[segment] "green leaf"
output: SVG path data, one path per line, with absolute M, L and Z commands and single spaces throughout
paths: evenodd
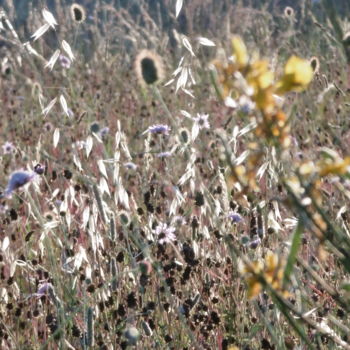
M 340 260 L 344 267 L 347 271 L 348 272 L 350 273 L 350 260 L 349 256 L 345 256 L 344 258 L 340 259 Z
M 249 335 L 249 339 L 251 339 L 260 331 L 264 328 L 262 324 L 257 324 L 253 326 L 250 331 Z
M 350 283 L 345 283 L 341 285 L 340 288 L 346 291 L 350 291 Z
M 285 267 L 283 281 L 283 287 L 285 288 L 290 278 L 296 258 L 301 241 L 301 236 L 304 228 L 304 224 L 302 220 L 300 219 L 299 218 L 297 226 L 294 233 L 290 250 L 286 265 Z
M 308 349 L 312 350 L 316 349 L 315 348 L 310 341 L 303 327 L 302 322 L 301 322 L 297 320 L 289 313 L 288 308 L 285 303 L 283 299 L 272 289 L 270 289 L 271 295 L 272 298 L 278 308 L 281 312 L 286 318 L 288 322 L 291 326 L 304 342 L 308 345 Z

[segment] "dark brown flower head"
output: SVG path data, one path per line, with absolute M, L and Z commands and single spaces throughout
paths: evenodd
M 294 16 L 295 13 L 293 8 L 292 8 L 288 6 L 284 9 L 284 13 L 285 17 L 289 17 L 289 18 Z
M 74 22 L 79 23 L 81 23 L 85 21 L 86 17 L 86 12 L 84 8 L 80 5 L 76 3 L 73 3 L 70 8 L 71 16 Z
M 155 53 L 148 50 L 141 50 L 136 57 L 134 65 L 135 71 L 140 84 L 144 86 L 149 85 L 155 84 L 159 82 L 163 79 L 164 72 L 162 60 L 160 56 Z
M 320 67 L 320 63 L 318 58 L 315 56 L 313 56 L 310 60 L 310 62 L 309 60 L 311 66 L 314 73 L 318 73 Z

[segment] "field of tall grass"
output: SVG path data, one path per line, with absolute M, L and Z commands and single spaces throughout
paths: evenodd
M 56 349 L 172 349 L 177 350 L 350 349 L 350 119 L 350 10 L 347 1 L 320 0 L 280 1 L 207 0 L 111 1 L 22 1 L 1 1 L 0 23 L 0 349 Z

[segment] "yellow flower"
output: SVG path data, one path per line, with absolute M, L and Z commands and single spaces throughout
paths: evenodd
M 233 85 L 234 81 L 233 81 L 232 77 L 236 69 L 235 65 L 231 63 L 227 64 L 223 64 L 223 63 L 217 60 L 216 59 L 213 63 L 213 64 L 216 70 L 217 75 L 219 84 L 220 93 L 223 99 L 230 95 L 233 89 Z
M 300 175 L 305 176 L 311 175 L 315 172 L 316 168 L 314 162 L 310 160 L 308 161 L 303 162 L 298 166 Z
M 246 282 L 248 287 L 248 291 L 247 295 L 250 299 L 260 294 L 263 288 L 261 277 L 274 289 L 277 291 L 283 292 L 281 293 L 286 296 L 289 294 L 283 290 L 283 279 L 285 262 L 279 258 L 279 256 L 269 251 L 266 255 L 264 262 L 260 261 L 255 261 L 250 263 L 243 266 L 239 266 L 239 270 L 241 274 L 245 275 Z
M 256 105 L 262 112 L 267 113 L 272 113 L 275 107 L 275 99 L 273 95 L 273 90 L 272 88 L 269 88 L 265 89 L 260 89 L 255 93 L 253 101 L 257 104 Z
M 233 54 L 234 54 L 236 61 L 237 64 L 239 68 L 240 69 L 245 68 L 248 63 L 248 56 L 246 47 L 241 37 L 235 35 L 232 39 Z
M 350 163 L 350 155 L 343 160 L 344 159 L 338 159 L 334 161 L 328 162 L 323 162 L 325 163 L 321 165 L 319 172 L 320 176 L 326 176 L 330 174 L 335 175 L 343 175 L 347 173 L 349 169 L 348 170 Z
M 283 78 L 277 83 L 277 93 L 282 94 L 289 91 L 303 91 L 308 85 L 311 81 L 313 77 L 313 71 L 311 66 L 309 62 L 296 56 L 290 57 L 285 66 Z
M 262 60 L 258 60 L 250 65 L 250 67 L 249 71 L 247 75 L 247 80 L 250 85 L 256 89 L 254 90 L 262 89 L 266 89 L 272 85 L 273 84 L 274 76 L 273 72 L 268 69 L 268 61 Z

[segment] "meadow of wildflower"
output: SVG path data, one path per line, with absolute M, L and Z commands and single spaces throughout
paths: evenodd
M 2 0 L 0 10 L 0 349 L 103 349 L 246 350 L 269 349 L 350 349 L 350 150 L 350 4 L 344 0 L 257 1 L 251 0 L 174 0 L 20 1 Z

